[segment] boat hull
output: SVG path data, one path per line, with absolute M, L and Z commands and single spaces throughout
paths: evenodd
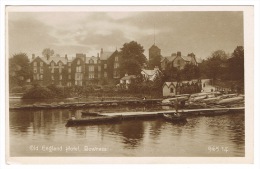
M 72 120 L 74 119 L 69 119 L 67 122 L 66 127 L 81 125 L 88 125 L 103 124 L 107 123 L 120 122 L 122 120 L 122 116 L 114 116 L 110 117 L 105 117 L 89 118 L 76 119 Z
M 165 114 L 163 114 L 163 117 L 164 119 L 173 123 L 186 123 L 187 121 L 186 117 L 182 116 L 176 117 L 171 115 Z

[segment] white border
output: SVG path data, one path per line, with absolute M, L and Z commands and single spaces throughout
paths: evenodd
M 21 1 L 2 1 L 1 4 L 1 37 L 1 50 L 0 65 L 1 69 L 5 70 L 5 52 L 4 54 L 5 49 L 4 45 L 5 39 L 4 24 L 4 17 L 5 5 L 33 5 L 31 4 L 38 5 L 73 5 L 77 4 L 86 5 L 113 5 L 117 4 L 124 5 L 130 4 L 131 5 L 151 5 L 149 4 L 160 5 L 170 5 L 168 4 L 177 5 L 237 5 L 255 5 L 254 13 L 255 12 L 255 39 L 255 76 L 256 78 L 259 71 L 259 65 L 256 63 L 259 63 L 259 19 L 260 21 L 259 14 L 259 1 L 252 1 L 248 0 L 244 1 L 234 1 L 236 0 L 228 1 L 186 1 L 186 3 L 182 1 L 175 1 L 173 4 L 173 1 L 157 2 L 159 1 L 149 1 L 149 3 L 142 1 L 125 2 L 117 1 L 106 2 L 108 1 L 101 1 L 97 3 L 93 1 L 89 1 L 88 3 L 80 1 L 62 1 L 64 2 L 56 1 L 43 1 L 45 2 L 39 1 L 25 1 L 19 0 Z M 256 110 L 255 108 L 255 122 L 254 130 L 255 136 L 254 140 L 255 152 L 255 158 L 254 165 L 220 165 L 222 166 L 217 165 L 217 167 L 224 167 L 232 168 L 230 167 L 243 168 L 260 168 L 259 165 L 259 123 L 256 119 L 260 119 L 258 111 L 260 107 L 255 103 Z M 4 114 L 5 110 L 5 101 L 4 97 L 5 89 L 5 83 L 0 83 L 1 96 L 1 116 L 0 120 L 1 130 L 1 147 L 0 151 L 1 155 L 1 167 L 7 168 L 11 168 L 16 167 L 12 165 L 11 166 L 5 165 L 4 155 L 5 157 L 5 152 L 3 151 L 5 148 L 5 139 L 4 141 L 5 133 L 5 118 Z M 255 100 L 258 100 L 257 92 L 259 94 L 257 86 L 260 86 L 259 81 L 255 78 Z M 192 169 L 193 168 L 213 167 L 211 165 L 192 165 Z M 57 163 L 62 163 L 62 161 L 67 161 L 63 158 L 59 159 L 52 159 Z M 5 75 L 5 71 L 0 71 L 0 77 L 4 79 Z M 15 166 L 20 168 L 26 167 L 24 168 L 36 167 L 34 166 L 30 166 L 26 165 L 26 166 Z M 178 165 L 175 167 L 190 167 L 189 165 Z M 85 157 L 81 159 L 85 162 Z M 168 166 L 164 166 L 165 168 L 170 167 Z M 43 166 L 36 166 L 38 167 L 45 167 Z M 111 163 L 108 160 L 107 163 Z M 85 168 L 87 166 L 81 166 Z M 57 166 L 60 167 L 65 167 L 63 166 Z M 133 166 L 129 166 L 132 168 Z M 142 158 L 139 159 L 142 160 Z

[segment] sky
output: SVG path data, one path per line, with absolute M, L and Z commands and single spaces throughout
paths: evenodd
M 96 56 L 102 47 L 104 51 L 111 51 L 120 50 L 124 43 L 135 41 L 143 46 L 145 50 L 144 54 L 148 57 L 148 50 L 154 44 L 160 48 L 162 56 L 168 56 L 179 51 L 184 55 L 193 52 L 197 58 L 205 59 L 211 55 L 211 53 L 217 50 L 223 50 L 228 53 L 232 53 L 237 46 L 244 45 L 243 32 L 243 12 L 235 11 L 220 11 L 202 12 L 198 11 L 190 12 L 189 11 L 183 12 L 164 11 L 154 12 L 133 12 L 126 12 L 9 12 L 8 17 L 8 27 L 9 57 L 17 53 L 22 52 L 26 53 L 30 58 L 32 54 L 41 57 L 43 48 L 50 48 L 54 50 L 56 54 L 64 57 L 66 53 L 70 57 L 75 57 L 76 53 L 83 53 L 87 56 Z

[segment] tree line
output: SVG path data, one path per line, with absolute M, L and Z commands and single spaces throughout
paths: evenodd
M 148 61 L 144 54 L 144 49 L 142 45 L 134 41 L 132 41 L 123 45 L 119 52 L 121 56 L 119 69 L 120 71 L 120 76 L 123 77 L 126 73 L 130 75 L 135 75 L 140 78 L 135 83 L 131 84 L 129 90 L 136 91 L 145 91 L 150 94 L 153 91 L 161 91 L 162 84 L 166 81 L 179 81 L 203 78 L 208 78 L 213 79 L 213 81 L 221 80 L 228 81 L 239 81 L 243 86 L 244 80 L 244 46 L 237 46 L 231 55 L 227 54 L 225 51 L 221 50 L 214 51 L 208 58 L 204 60 L 196 66 L 191 64 L 186 64 L 184 69 L 180 70 L 174 67 L 167 66 L 165 70 L 152 82 L 141 78 L 141 69 L 143 68 L 152 69 L 151 65 Z M 10 87 L 17 86 L 25 86 L 25 80 L 29 78 L 32 73 L 29 67 L 29 61 L 28 57 L 26 53 L 19 53 L 13 55 L 9 60 L 9 81 Z M 41 53 L 46 57 L 54 56 L 54 50 L 47 48 Z M 160 59 L 156 59 L 158 63 Z

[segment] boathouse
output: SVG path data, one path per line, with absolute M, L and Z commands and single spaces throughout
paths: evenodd
M 202 87 L 201 85 L 201 81 L 199 80 L 193 80 L 189 81 L 173 82 L 165 82 L 162 87 L 164 97 L 168 97 L 183 94 L 189 94 L 196 93 L 200 92 Z

